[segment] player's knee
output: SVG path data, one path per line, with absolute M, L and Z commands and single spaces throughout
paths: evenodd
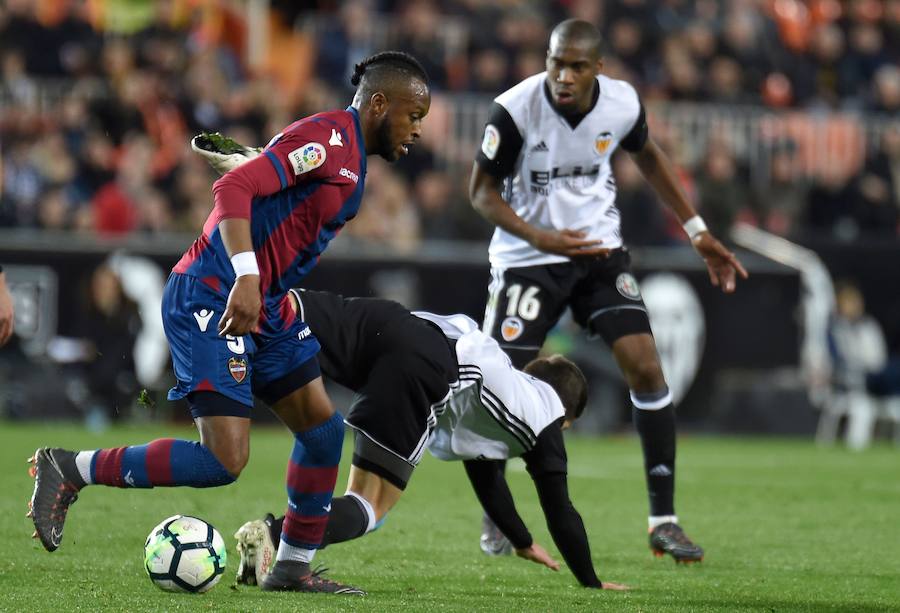
M 245 448 L 233 448 L 214 449 L 213 452 L 219 462 L 222 466 L 234 479 L 238 478 L 248 462 L 249 458 L 249 450 Z
M 665 380 L 658 359 L 645 359 L 633 363 L 628 369 L 626 376 L 630 389 L 638 393 L 651 393 L 665 388 Z

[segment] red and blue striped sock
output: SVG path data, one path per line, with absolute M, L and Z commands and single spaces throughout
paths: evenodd
M 287 470 L 287 490 L 289 502 L 282 529 L 281 540 L 276 559 L 310 563 L 316 550 L 320 548 L 328 520 L 342 449 L 344 430 L 343 418 L 336 411 L 329 420 L 310 430 L 295 434 L 295 442 Z
M 236 480 L 224 467 L 210 450 L 198 442 L 174 439 L 159 439 L 143 445 L 104 449 L 78 453 L 76 463 L 82 476 L 87 483 L 126 488 L 148 488 L 164 486 L 214 487 L 231 483 Z

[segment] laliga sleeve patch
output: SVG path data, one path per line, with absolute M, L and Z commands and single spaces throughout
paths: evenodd
M 500 132 L 493 124 L 489 124 L 485 127 L 484 138 L 482 144 L 482 151 L 487 158 L 493 161 L 499 149 L 500 143 Z
M 326 149 L 322 144 L 315 142 L 310 142 L 297 149 L 290 152 L 287 156 L 296 175 L 303 174 L 321 166 L 326 161 Z

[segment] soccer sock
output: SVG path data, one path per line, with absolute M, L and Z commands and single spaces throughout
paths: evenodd
M 342 416 L 336 411 L 329 420 L 308 431 L 295 433 L 295 442 L 287 470 L 287 490 L 289 501 L 282 529 L 276 561 L 292 561 L 309 563 L 321 545 L 332 506 L 332 495 L 336 481 L 344 434 L 344 426 Z
M 144 445 L 113 448 L 79 452 L 74 460 L 80 474 L 87 484 L 98 484 L 123 488 L 150 488 L 160 486 L 214 487 L 233 483 L 235 479 L 218 460 L 210 449 L 198 442 L 174 439 L 158 439 Z
M 676 441 L 675 432 L 675 417 L 671 394 L 667 388 L 659 392 L 646 394 L 630 393 L 634 407 L 633 416 L 635 427 L 640 437 L 643 451 L 651 517 L 674 515 L 674 486 Z
M 323 548 L 328 545 L 342 542 L 358 538 L 374 529 L 377 521 L 375 512 L 371 504 L 364 498 L 349 491 L 345 496 L 334 498 L 332 502 L 332 506 L 322 544 Z

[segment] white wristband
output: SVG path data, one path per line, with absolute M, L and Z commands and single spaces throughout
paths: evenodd
M 708 229 L 703 219 L 698 214 L 683 223 L 683 228 L 690 238 L 692 240 L 698 235 L 703 232 L 706 232 Z
M 255 253 L 251 251 L 234 254 L 230 259 L 233 269 L 237 277 L 248 275 L 260 275 Z

